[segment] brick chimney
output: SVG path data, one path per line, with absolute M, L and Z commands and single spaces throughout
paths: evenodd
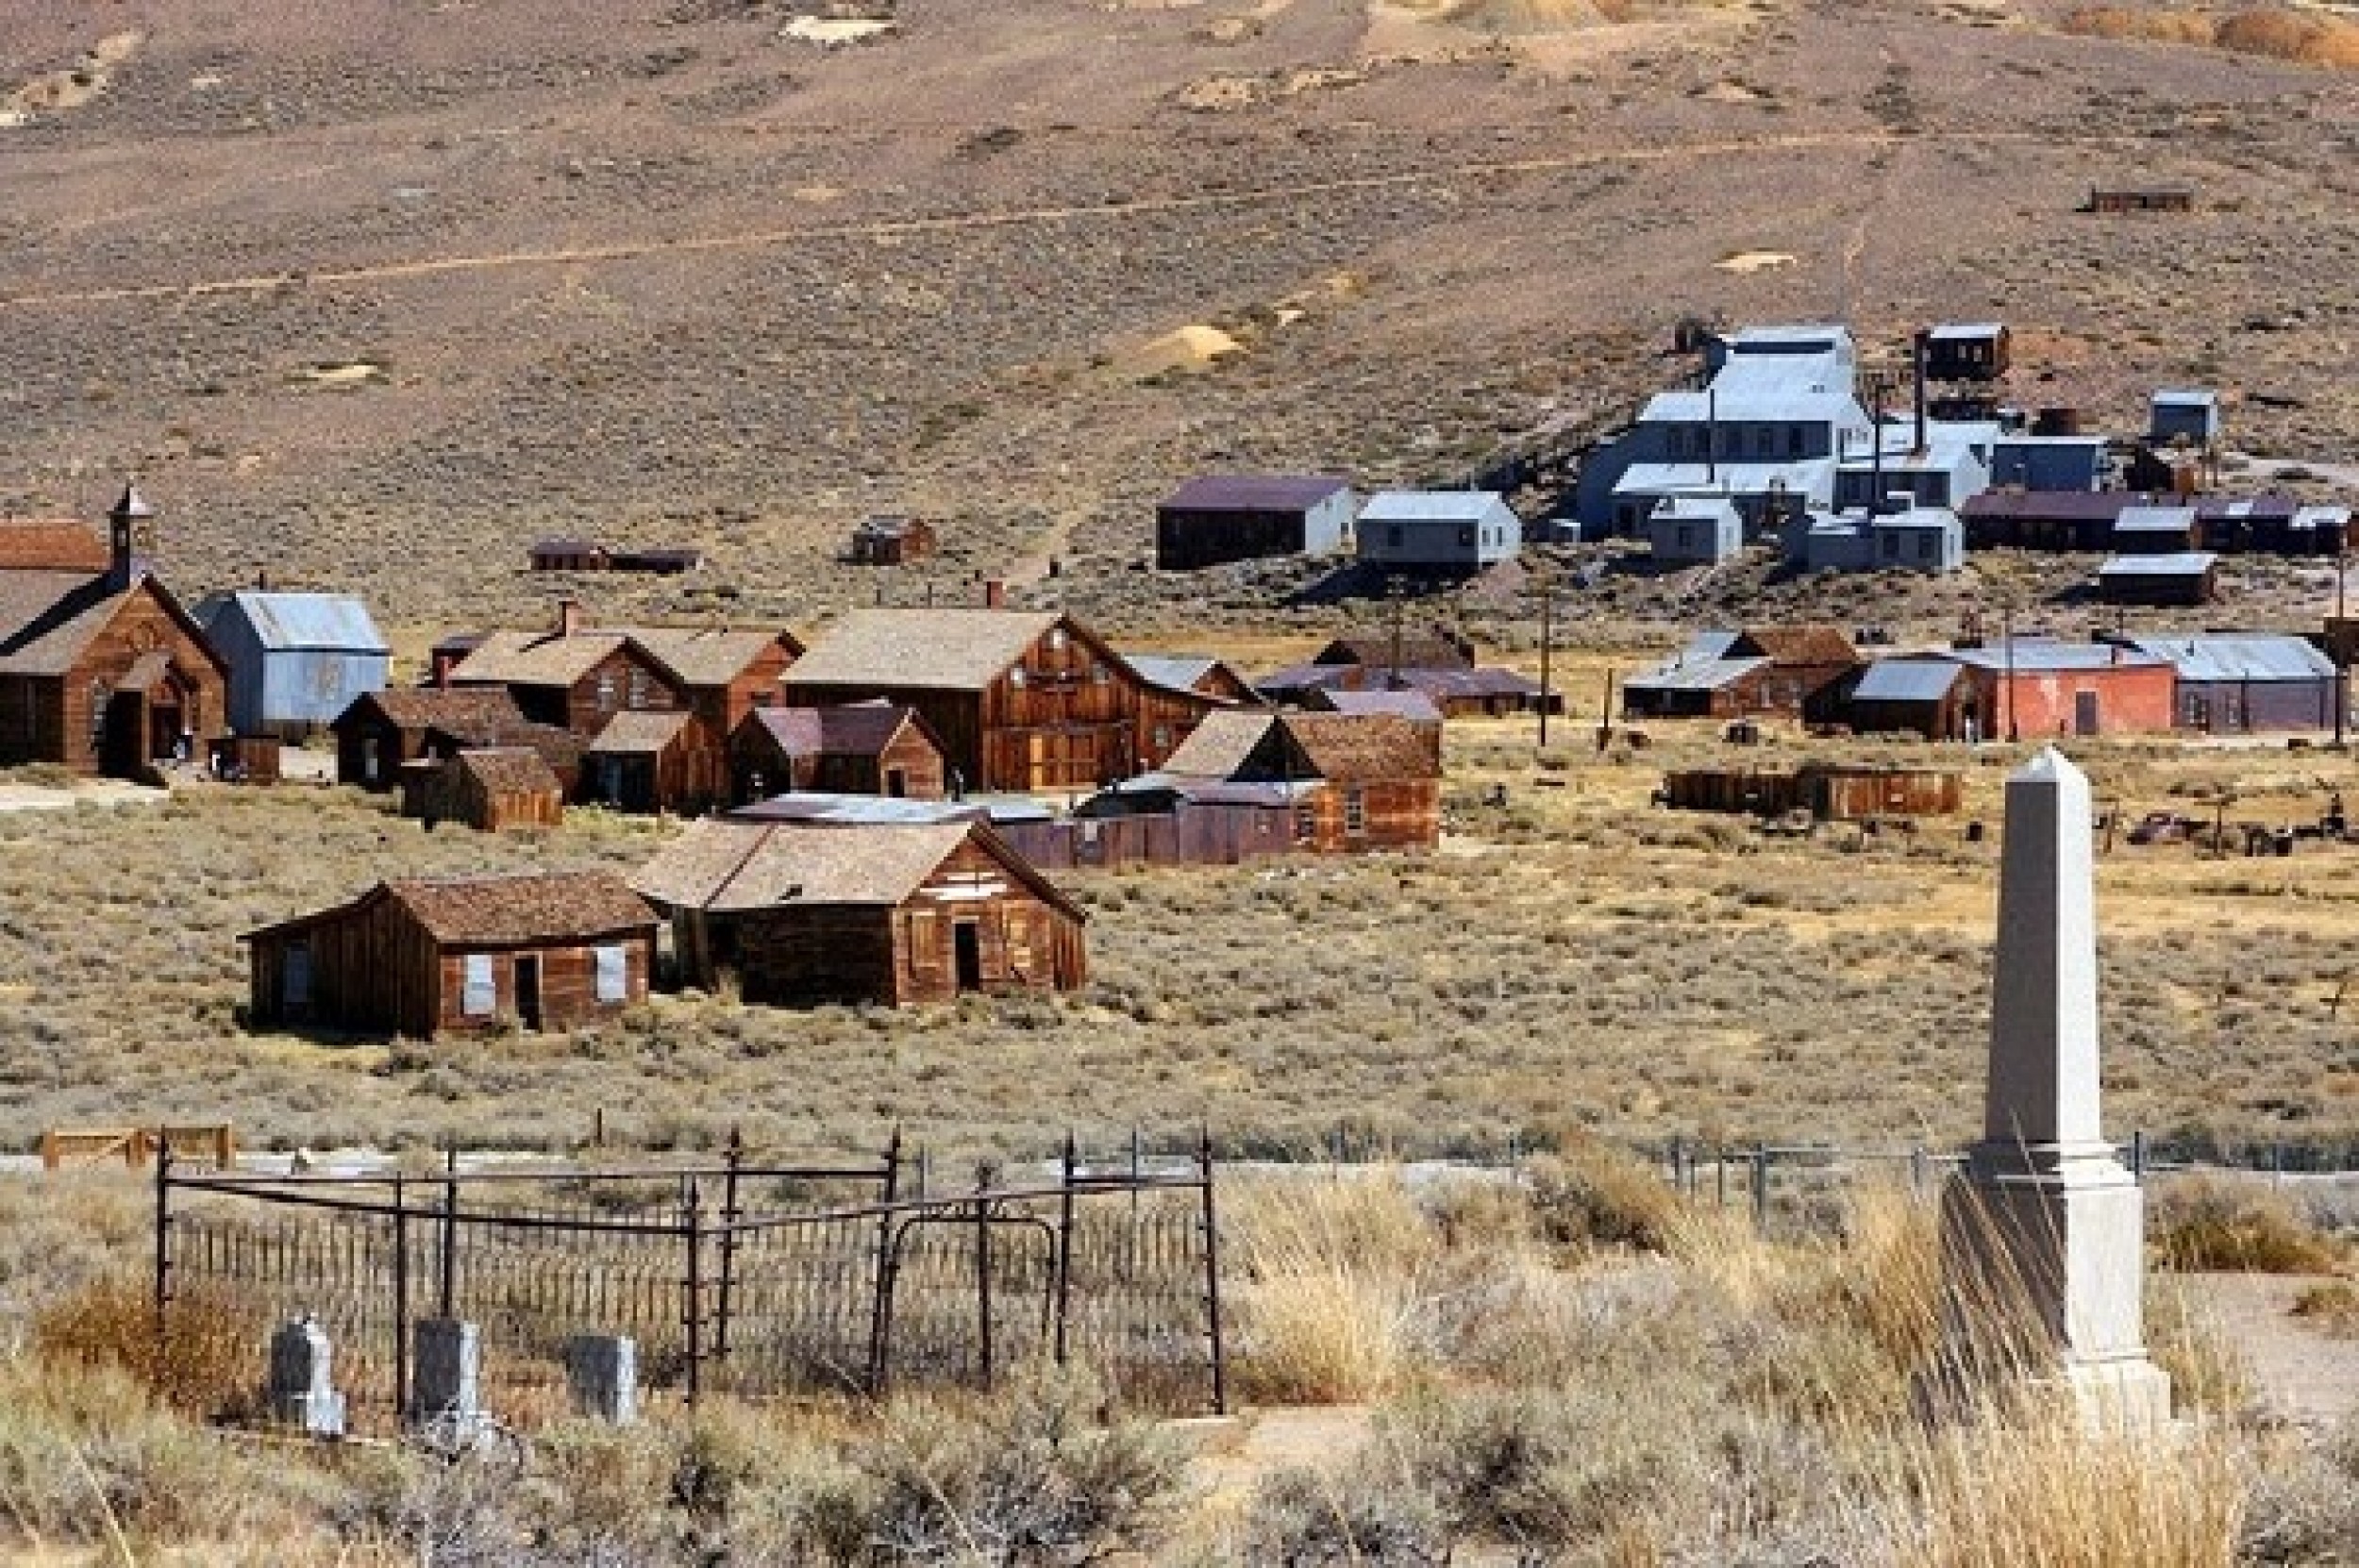
M 983 581 L 983 607 L 990 609 L 1000 609 L 1005 608 L 1005 581 L 998 578 L 988 578 Z
M 560 638 L 569 639 L 578 635 L 582 629 L 581 606 L 577 598 L 568 596 L 560 599 L 558 603 L 558 619 L 556 635 Z

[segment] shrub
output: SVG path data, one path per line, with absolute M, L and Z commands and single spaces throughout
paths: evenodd
M 2337 1261 L 2335 1251 L 2310 1227 L 2280 1192 L 2255 1183 L 2203 1178 L 2166 1185 L 2156 1194 L 2149 1231 L 2165 1267 L 2183 1272 L 2219 1271 L 2299 1274 L 2329 1272 Z
M 1658 1174 L 1639 1159 L 1591 1135 L 1577 1132 L 1563 1139 L 1556 1154 L 1533 1158 L 1524 1169 L 1543 1233 L 1554 1244 L 1570 1247 L 1625 1246 L 1646 1251 L 1665 1251 L 1681 1207 L 1677 1195 Z
M 1233 1294 L 1240 1382 L 1250 1396 L 1279 1402 L 1329 1403 L 1370 1398 L 1391 1390 L 1414 1363 L 1427 1340 L 1429 1279 L 1437 1254 L 1434 1233 L 1395 1170 L 1347 1172 L 1334 1180 L 1278 1179 L 1241 1190 L 1230 1207 L 1243 1278 Z
M 1340 1475 L 1295 1467 L 1273 1473 L 1256 1489 L 1247 1510 L 1238 1558 L 1247 1568 L 1445 1568 L 1452 1560 L 1453 1538 L 1437 1501 L 1410 1476 L 1364 1463 Z
M 2297 1298 L 2290 1311 L 2324 1332 L 2345 1338 L 2359 1338 L 2359 1288 L 2345 1279 L 2306 1287 Z
M 134 1376 L 168 1406 L 198 1418 L 232 1417 L 250 1411 L 261 1380 L 260 1344 L 246 1317 L 224 1297 L 190 1293 L 171 1302 L 159 1335 L 149 1289 L 144 1281 L 122 1274 L 96 1278 L 37 1313 L 32 1343 L 40 1355 L 92 1367 L 117 1367 Z

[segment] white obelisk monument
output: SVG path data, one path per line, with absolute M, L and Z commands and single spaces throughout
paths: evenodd
M 2124 1426 L 2161 1422 L 2169 1414 L 2169 1379 L 2147 1358 L 2142 1331 L 2144 1193 L 2100 1132 L 2092 798 L 2086 775 L 2050 747 L 2008 777 L 1984 1127 L 1965 1170 L 1945 1194 L 1941 1242 L 1953 1352 L 1983 1359 L 2001 1339 L 2035 1377 L 2053 1368 L 2091 1423 Z

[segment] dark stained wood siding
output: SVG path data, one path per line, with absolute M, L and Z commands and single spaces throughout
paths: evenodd
M 291 931 L 258 934 L 250 942 L 250 1020 L 259 1026 L 311 1024 L 340 1029 L 427 1039 L 442 1031 L 481 1031 L 504 1026 L 517 1017 L 516 959 L 535 955 L 541 962 L 542 1027 L 560 1030 L 611 1016 L 646 996 L 654 946 L 653 929 L 519 949 L 443 948 L 391 897 L 373 899 L 335 916 Z M 490 956 L 496 988 L 495 1007 L 490 1015 L 469 1016 L 463 1010 L 463 969 L 470 950 Z M 626 950 L 626 1001 L 602 1005 L 594 1000 L 594 946 L 620 945 Z M 310 1001 L 298 1010 L 284 1007 L 287 951 L 297 944 L 310 949 Z
M 202 758 L 207 742 L 226 733 L 226 680 L 207 644 L 173 611 L 152 579 L 142 579 L 119 604 L 106 625 L 90 642 L 71 670 L 59 676 L 0 676 L 0 766 L 49 761 L 86 775 L 104 771 L 104 742 L 94 740 L 93 705 L 111 696 L 135 663 L 150 650 L 168 654 L 177 677 L 189 689 L 181 723 L 195 737 L 191 755 Z
M 1087 980 L 1085 940 L 1081 922 L 1034 892 L 974 840 L 962 844 L 911 898 L 898 907 L 842 906 L 782 908 L 732 918 L 733 944 L 740 969 L 742 996 L 751 1004 L 864 1001 L 903 1005 L 953 1000 L 960 993 L 957 955 L 961 926 L 973 928 L 982 992 L 1077 989 Z

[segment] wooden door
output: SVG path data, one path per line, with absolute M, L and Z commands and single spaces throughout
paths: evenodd
M 974 920 L 960 920 L 953 926 L 956 987 L 962 993 L 982 990 L 983 976 L 979 926 Z
M 2096 692 L 2083 691 L 2075 693 L 2074 728 L 2076 734 L 2082 736 L 2094 736 L 2100 732 L 2100 694 Z
M 543 1026 L 542 960 L 540 955 L 519 955 L 515 960 L 514 987 L 518 1019 L 525 1028 L 538 1032 Z

